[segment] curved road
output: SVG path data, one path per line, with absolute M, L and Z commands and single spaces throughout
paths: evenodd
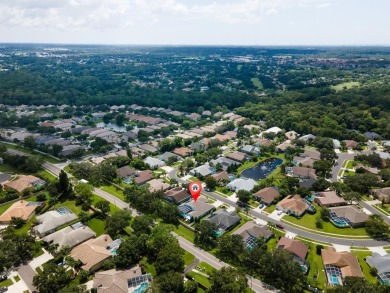
M 354 239 L 343 238 L 339 238 L 336 236 L 328 236 L 315 233 L 305 230 L 300 229 L 294 226 L 290 225 L 285 222 L 278 221 L 270 217 L 259 212 L 253 210 L 249 210 L 249 214 L 257 218 L 267 222 L 278 223 L 284 225 L 284 230 L 306 238 L 308 238 L 316 241 L 348 246 L 371 247 L 378 247 L 387 246 L 390 244 L 390 240 L 359 239 L 353 238 Z M 229 199 L 212 192 L 202 191 L 202 192 L 210 197 L 220 201 L 224 203 L 233 207 L 237 207 L 237 204 Z M 169 172 L 169 177 L 175 179 L 180 183 L 188 183 L 182 179 L 177 176 L 177 170 L 176 168 Z

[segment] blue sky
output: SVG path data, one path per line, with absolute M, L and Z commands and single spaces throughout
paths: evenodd
M 115 44 L 149 44 L 224 45 L 390 45 L 390 1 L 383 0 L 223 0 L 62 0 L 0 0 L 0 42 L 76 43 Z

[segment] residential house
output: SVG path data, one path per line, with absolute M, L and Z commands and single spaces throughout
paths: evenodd
M 329 285 L 343 285 L 343 280 L 347 277 L 358 277 L 362 278 L 364 277 L 359 263 L 357 259 L 354 255 L 349 252 L 337 252 L 334 247 L 327 247 L 321 250 L 321 254 L 327 280 Z
M 326 192 L 321 192 L 317 193 L 315 198 L 314 201 L 315 202 L 320 206 L 323 207 L 332 207 L 344 205 L 346 204 L 346 201 L 342 198 L 337 195 L 335 191 L 328 191 Z
M 77 219 L 76 215 L 66 207 L 61 207 L 54 210 L 52 210 L 45 213 L 36 217 L 36 220 L 39 224 L 33 227 L 33 230 L 41 237 L 42 237 L 54 232 L 57 228 L 63 225 L 71 222 Z
M 221 142 L 226 142 L 232 139 L 231 138 L 229 135 L 225 134 L 217 134 L 212 138 L 215 139 L 216 139 Z
M 378 134 L 374 132 L 365 132 L 364 135 L 367 139 L 372 140 L 377 140 L 381 138 L 382 137 Z
M 117 174 L 117 176 L 123 180 L 128 180 L 137 174 L 135 169 L 130 167 L 126 165 L 126 166 L 121 167 L 116 170 Z
M 329 209 L 331 214 L 331 222 L 338 220 L 336 219 L 341 219 L 347 222 L 351 227 L 355 228 L 364 226 L 366 221 L 368 220 L 369 216 L 361 210 L 357 208 L 357 207 L 353 205 L 348 205 L 350 206 L 345 206 L 333 207 Z
M 266 205 L 269 206 L 276 200 L 280 197 L 280 194 L 277 188 L 275 187 L 267 187 L 260 190 L 253 194 L 255 198 L 259 200 Z
M 18 175 L 16 179 L 3 183 L 4 188 L 7 189 L 14 189 L 18 191 L 18 192 L 22 192 L 27 188 L 38 188 L 44 185 L 45 183 L 46 182 L 37 177 L 30 175 Z
M 317 178 L 315 171 L 315 169 L 297 166 L 292 166 L 294 167 L 286 167 L 286 171 L 287 175 L 294 177 L 305 179 L 310 179 L 308 178 L 315 179 Z
M 30 202 L 23 200 L 21 200 L 14 203 L 1 215 L 0 216 L 0 224 L 10 224 L 13 218 L 18 218 L 26 222 L 33 217 L 36 208 L 42 205 L 42 202 Z
M 260 148 L 252 145 L 246 145 L 240 148 L 241 153 L 242 152 L 250 155 L 259 155 L 260 153 Z
M 192 222 L 193 221 L 198 220 L 205 216 L 211 212 L 215 209 L 215 206 L 211 205 L 212 204 L 207 203 L 207 198 L 206 198 L 202 196 L 197 199 L 197 201 L 192 200 L 189 202 L 184 203 L 178 206 L 178 209 L 182 217 L 188 221 L 188 222 Z
M 358 145 L 358 142 L 357 142 L 353 140 L 345 140 L 343 141 L 347 149 L 352 150 L 356 149 Z
M 181 157 L 177 155 L 170 152 L 165 152 L 165 153 L 159 156 L 159 159 L 165 162 L 166 163 L 169 159 L 169 158 L 173 157 L 176 158 L 177 161 L 181 160 Z
M 368 256 L 366 257 L 366 261 L 371 268 L 376 268 L 378 278 L 381 284 L 390 285 L 390 254 L 382 255 L 376 252 L 374 252 L 372 256 Z
M 333 145 L 335 149 L 340 149 L 341 147 L 341 142 L 339 140 L 335 139 L 333 139 Z
M 76 260 L 80 260 L 83 264 L 81 268 L 85 270 L 95 271 L 103 266 L 104 261 L 112 257 L 112 252 L 107 248 L 113 241 L 109 235 L 104 234 L 96 238 L 91 239 L 73 248 L 70 253 L 71 257 Z
M 305 188 L 310 190 L 312 189 L 314 184 L 317 180 L 315 179 L 300 179 L 299 186 L 301 188 Z
M 179 156 L 184 158 L 189 156 L 193 155 L 193 150 L 189 149 L 191 148 L 184 147 L 180 147 L 182 148 L 177 148 L 173 150 L 173 153 Z
M 308 135 L 304 135 L 298 138 L 300 140 L 304 141 L 305 143 L 309 141 L 309 140 L 313 140 L 317 137 L 312 134 L 306 134 Z
M 204 150 L 205 148 L 205 146 L 203 142 L 201 141 L 197 142 L 193 142 L 188 146 L 191 150 L 195 151 L 195 152 Z
M 232 191 L 237 192 L 240 190 L 245 190 L 250 192 L 257 184 L 257 182 L 252 179 L 242 178 L 238 178 L 226 185 L 226 188 Z
M 170 185 L 166 183 L 159 179 L 153 179 L 146 183 L 149 185 L 149 190 L 150 192 L 163 191 L 167 190 L 170 186 Z
M 171 202 L 178 205 L 189 200 L 190 200 L 191 196 L 187 189 L 186 189 L 179 187 L 175 187 L 165 192 L 166 199 Z
M 0 171 L 0 184 L 4 184 L 3 183 L 8 181 L 10 180 L 12 176 L 11 175 L 6 173 L 1 173 Z M 3 164 L 3 160 L 0 156 L 0 165 Z
M 214 173 L 214 171 L 207 162 L 206 164 L 204 164 L 191 170 L 190 169 L 190 174 L 197 177 L 205 177 L 210 175 Z
M 293 140 L 298 138 L 299 134 L 297 132 L 293 131 L 290 131 L 285 133 L 285 137 L 289 140 Z
M 227 172 L 225 171 L 220 172 L 215 174 L 210 175 L 215 178 L 218 183 L 225 182 L 223 181 L 228 182 L 230 181 L 230 178 Z
M 64 247 L 68 247 L 72 248 L 77 245 L 95 237 L 96 233 L 88 227 L 79 222 L 75 224 L 64 228 L 42 238 L 42 240 L 48 243 L 58 244 L 59 248 L 60 249 Z
M 269 240 L 273 235 L 273 233 L 269 230 L 267 225 L 260 225 L 255 222 L 256 221 L 251 221 L 246 223 L 236 230 L 233 234 L 234 235 L 240 235 L 243 239 L 244 244 L 247 248 L 252 249 L 259 241 L 259 240 L 264 243 L 265 242 Z
M 276 148 L 279 152 L 283 153 L 289 148 L 294 148 L 294 146 L 290 141 L 286 141 L 276 146 Z
M 245 161 L 247 156 L 246 155 L 245 153 L 237 151 L 234 151 L 234 152 L 227 154 L 226 157 L 241 163 Z
M 321 159 L 321 155 L 320 152 L 315 149 L 311 148 L 305 148 L 303 155 L 300 156 L 302 156 L 311 158 L 313 160 L 319 160 Z
M 282 129 L 278 127 L 273 127 L 271 128 L 270 128 L 264 131 L 263 133 L 269 133 L 276 134 L 282 131 Z
M 220 232 L 221 230 L 222 234 L 223 232 L 231 229 L 240 223 L 241 219 L 237 214 L 235 211 L 233 211 L 229 212 L 224 209 L 219 209 L 203 221 L 208 221 L 215 224 Z
M 93 280 L 93 285 L 92 287 L 96 289 L 98 293 L 121 293 L 136 292 L 134 291 L 129 291 L 133 289 L 138 289 L 142 283 L 152 283 L 152 278 L 151 274 L 142 274 L 142 269 L 138 265 L 128 270 L 122 271 L 118 271 L 114 269 L 109 270 L 105 271 L 97 272 Z
M 306 202 L 302 201 L 301 197 L 298 195 L 290 195 L 278 202 L 276 206 L 277 210 L 281 211 L 294 216 L 299 217 L 303 216 L 306 211 L 309 207 L 309 206 Z
M 273 141 L 269 139 L 260 139 L 256 140 L 256 141 L 254 145 L 261 147 L 270 147 L 272 145 Z
M 144 151 L 146 152 L 153 153 L 159 152 L 157 151 L 159 150 L 155 147 L 148 144 L 144 144 L 137 146 Z
M 311 158 L 306 156 L 295 156 L 293 159 L 292 163 L 297 166 L 300 166 L 312 168 L 314 164 L 315 161 Z
M 232 165 L 241 165 L 240 163 L 225 157 L 217 157 L 219 158 L 210 161 L 211 164 L 215 167 L 218 163 L 221 164 L 224 171 L 227 171 L 228 167 Z
M 150 170 L 145 170 L 137 173 L 134 178 L 134 183 L 138 185 L 140 185 L 144 184 L 152 179 L 153 179 L 153 172 Z
M 276 248 L 278 249 L 282 249 L 292 254 L 293 256 L 294 261 L 298 262 L 301 266 L 305 268 L 305 272 L 306 270 L 307 272 L 308 264 L 305 260 L 307 256 L 309 249 L 309 247 L 305 244 L 298 240 L 291 239 L 286 237 L 282 237 L 277 244 Z
M 155 169 L 165 166 L 165 162 L 159 159 L 152 157 L 151 158 L 150 156 L 145 159 L 144 160 L 145 163 L 149 165 L 152 169 Z
M 76 152 L 84 149 L 81 145 L 77 145 L 71 144 L 69 145 L 63 146 L 63 147 L 60 153 L 59 152 L 59 156 L 64 157 L 70 156 L 74 154 Z
M 373 196 L 373 197 L 378 199 L 382 201 L 383 199 L 385 203 L 390 203 L 390 187 L 386 187 L 384 188 L 371 190 L 370 192 Z

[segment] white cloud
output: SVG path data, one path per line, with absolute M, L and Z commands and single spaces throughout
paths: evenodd
M 298 6 L 313 6 L 324 7 L 330 4 L 317 0 L 238 0 L 205 2 L 201 1 L 177 0 L 64 0 L 13 0 L 11 1 L 0 1 L 0 25 L 5 26 L 38 27 L 57 29 L 92 28 L 97 29 L 116 28 L 148 22 L 150 24 L 161 22 L 167 19 L 177 21 L 201 21 L 205 19 L 223 23 L 255 23 L 268 15 L 277 13 L 282 10 Z

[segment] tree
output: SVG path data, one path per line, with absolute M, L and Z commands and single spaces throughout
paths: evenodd
M 248 191 L 244 190 L 240 190 L 237 192 L 237 196 L 239 200 L 239 201 L 245 204 L 248 204 L 250 199 L 251 199 L 252 194 Z
M 380 215 L 373 214 L 375 215 L 370 215 L 368 220 L 367 220 L 365 224 L 365 228 L 368 234 L 374 238 L 382 238 L 387 237 L 390 233 L 390 226 L 384 221 Z
M 92 199 L 93 193 L 92 194 L 93 189 L 93 186 L 89 184 L 85 183 L 79 183 L 79 184 L 75 186 L 75 190 L 78 196 L 76 198 L 76 203 L 78 204 L 82 204 L 84 209 L 88 209 L 92 203 Z
M 182 272 L 184 269 L 184 250 L 180 248 L 180 247 L 177 241 L 171 242 L 164 246 L 162 250 L 158 254 L 156 259 L 155 264 L 156 271 L 158 275 L 170 272 Z
M 138 263 L 141 259 L 144 248 L 142 247 L 147 243 L 143 243 L 143 239 L 139 238 L 135 235 L 131 235 L 122 242 L 117 251 L 117 256 L 114 260 L 118 268 L 127 268 L 132 266 Z
M 59 174 L 58 188 L 61 193 L 64 197 L 68 197 L 71 191 L 71 186 L 67 173 L 63 170 L 61 170 Z
M 334 288 L 327 290 L 327 292 L 334 293 L 364 293 L 369 292 L 382 293 L 389 292 L 388 290 L 388 286 L 368 282 L 366 279 L 359 277 L 346 277 L 343 282 L 343 285 L 339 285 L 334 287 Z
M 102 219 L 103 218 L 106 218 L 108 215 L 110 211 L 110 205 L 108 201 L 104 200 L 100 200 L 96 203 L 95 207 L 99 209 L 101 214 Z
M 222 258 L 233 262 L 237 262 L 239 260 L 240 256 L 244 251 L 245 247 L 244 248 L 244 243 L 242 237 L 239 235 L 226 235 L 228 236 L 223 236 L 220 240 L 218 252 L 218 255 L 222 257 Z
M 352 203 L 352 201 L 357 201 L 357 202 L 361 200 L 362 198 L 362 194 L 361 194 L 357 192 L 351 191 L 352 192 L 348 192 L 344 193 L 343 197 L 347 202 Z
M 33 284 L 40 292 L 45 293 L 56 293 L 58 292 L 69 283 L 70 279 L 66 272 L 65 268 L 49 262 L 45 267 L 43 271 L 38 273 L 38 275 L 34 276 L 33 280 Z
M 131 226 L 133 230 L 133 231 L 136 235 L 145 234 L 149 235 L 151 232 L 154 225 L 154 221 L 153 220 L 150 216 L 146 215 L 142 215 L 134 218 L 134 219 Z
M 222 164 L 218 162 L 215 166 L 216 172 L 220 172 L 224 169 L 223 168 Z
M 25 161 L 22 169 L 26 171 L 31 173 L 35 173 L 39 171 L 42 167 L 43 162 L 43 158 L 39 156 L 35 156 L 31 155 L 25 158 Z
M 36 146 L 36 141 L 34 137 L 32 136 L 28 136 L 24 138 L 23 142 L 23 146 L 28 149 L 33 150 Z
M 216 188 L 217 184 L 217 180 L 212 176 L 207 176 L 205 179 L 206 186 L 211 190 L 214 190 Z
M 160 275 L 155 278 L 151 288 L 151 292 L 154 293 L 183 293 L 184 288 L 183 283 L 183 275 L 177 272 L 169 272 L 164 274 Z
M 247 291 L 248 285 L 245 275 L 241 273 L 237 270 L 231 267 L 222 267 L 222 270 L 216 270 L 212 272 L 209 279 L 211 284 L 209 291 L 211 293 L 218 293 L 222 292 L 227 293 L 243 293 Z
M 195 243 L 200 246 L 204 247 L 209 248 L 215 247 L 216 243 L 217 236 L 216 235 L 217 228 L 215 224 L 209 221 L 203 221 L 194 225 L 196 234 L 195 235 Z
M 131 214 L 129 210 L 120 210 L 109 216 L 107 217 L 106 221 L 106 225 L 105 225 L 107 233 L 114 238 L 117 238 L 122 233 L 124 228 L 128 226 L 131 218 Z
M 379 180 L 376 175 L 369 173 L 363 173 L 361 174 L 356 174 L 353 176 L 347 176 L 344 182 L 352 191 L 358 192 L 362 194 L 367 194 L 372 187 L 380 185 L 379 184 Z
M 190 280 L 188 280 L 184 285 L 184 293 L 197 293 L 198 291 L 198 283 L 194 281 Z
M 331 183 L 325 179 L 321 177 L 312 185 L 313 190 L 316 191 L 324 191 L 330 187 L 331 185 Z
M 318 176 L 325 177 L 331 172 L 333 164 L 331 161 L 325 160 L 318 160 L 313 163 L 313 167 L 316 171 L 316 173 Z

